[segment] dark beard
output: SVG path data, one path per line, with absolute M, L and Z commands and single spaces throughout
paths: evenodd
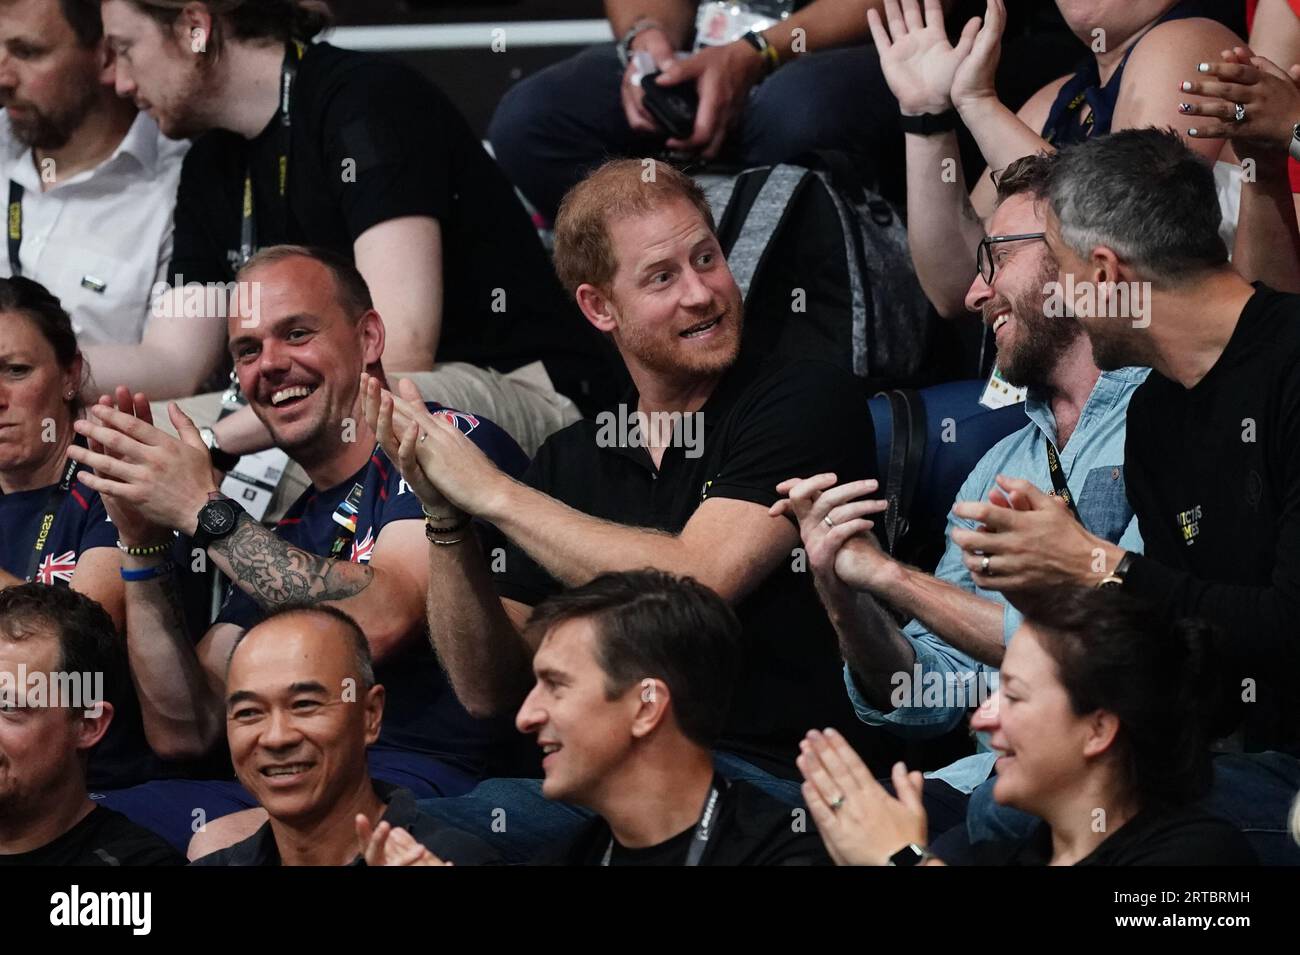
M 82 98 L 69 108 L 57 113 L 42 112 L 25 105 L 32 112 L 27 119 L 16 121 L 7 114 L 11 130 L 15 139 L 25 147 L 44 150 L 56 150 L 65 146 L 93 108 L 96 102 L 95 91 L 87 90 Z
M 1043 287 L 1057 278 L 1054 262 L 1049 269 L 1045 266 L 1036 283 L 1028 291 L 1010 300 L 1014 321 L 1018 326 L 1015 347 L 1007 349 L 1007 354 L 998 356 L 998 368 L 1005 380 L 1013 386 L 1042 390 L 1047 388 L 1053 372 L 1061 357 L 1085 331 L 1076 319 L 1066 316 L 1050 319 L 1045 315 Z

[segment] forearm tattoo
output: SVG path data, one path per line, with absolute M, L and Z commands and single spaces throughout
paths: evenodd
M 267 610 L 288 603 L 342 600 L 360 593 L 372 582 L 373 572 L 369 565 L 331 559 L 313 554 L 289 544 L 245 514 L 232 534 L 212 544 L 213 551 L 229 563 L 232 580 Z

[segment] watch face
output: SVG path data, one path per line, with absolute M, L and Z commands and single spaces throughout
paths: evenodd
M 208 503 L 201 511 L 199 517 L 199 526 L 206 533 L 214 537 L 218 537 L 230 532 L 236 523 L 238 512 L 234 505 L 226 500 L 217 500 Z

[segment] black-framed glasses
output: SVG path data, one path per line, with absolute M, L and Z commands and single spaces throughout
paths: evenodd
M 991 236 L 985 236 L 979 243 L 977 255 L 977 262 L 979 273 L 986 284 L 991 286 L 996 270 L 992 246 L 1003 243 L 1033 240 L 1044 240 L 1046 236 L 1045 231 L 1035 233 Z

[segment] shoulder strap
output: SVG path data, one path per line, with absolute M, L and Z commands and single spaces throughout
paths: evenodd
M 779 234 L 798 195 L 810 180 L 817 180 L 808 169 L 782 164 L 772 167 L 746 215 L 733 245 L 727 252 L 733 275 L 743 295 L 747 297 L 754 278 L 759 272 L 775 237 Z
M 908 531 L 907 516 L 910 512 L 919 478 L 927 440 L 927 426 L 924 405 L 919 392 L 911 389 L 896 389 L 883 393 L 889 402 L 891 418 L 891 447 L 884 491 L 888 505 L 884 520 L 887 549 L 891 555 L 895 555 L 898 542 Z

